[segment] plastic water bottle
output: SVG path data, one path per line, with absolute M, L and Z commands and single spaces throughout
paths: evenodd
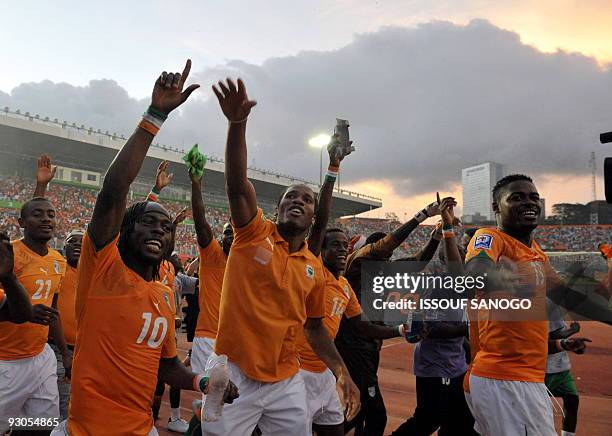
M 421 310 L 415 310 L 409 312 L 408 317 L 406 323 L 407 329 L 406 327 L 405 334 L 406 340 L 410 343 L 418 343 L 421 339 L 421 333 L 423 329 L 423 314 Z
M 219 355 L 221 356 L 212 355 L 209 359 L 206 365 L 206 372 L 209 378 L 208 385 L 207 394 L 204 402 L 202 414 L 203 421 L 210 422 L 217 421 L 221 416 L 224 403 L 224 395 L 229 383 L 229 375 L 226 355 Z

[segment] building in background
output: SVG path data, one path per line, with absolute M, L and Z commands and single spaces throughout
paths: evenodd
M 504 165 L 494 162 L 486 162 L 467 168 L 462 169 L 463 207 L 463 222 L 468 224 L 473 223 L 495 222 L 495 216 L 492 207 L 492 190 L 498 180 L 502 178 L 505 174 L 505 169 Z

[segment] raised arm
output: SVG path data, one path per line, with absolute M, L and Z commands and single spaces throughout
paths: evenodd
M 88 232 L 96 248 L 100 249 L 107 245 L 119 232 L 127 200 L 128 189 L 140 170 L 150 145 L 155 135 L 170 112 L 186 101 L 189 96 L 200 85 L 191 85 L 184 90 L 182 89 L 191 69 L 191 61 L 188 60 L 182 74 L 163 72 L 156 81 L 152 95 L 151 105 L 135 131 L 117 155 L 111 164 L 105 176 L 103 186 L 98 196 L 91 221 L 88 228 Z
M 344 155 L 338 156 L 336 152 L 340 143 L 337 135 L 332 135 L 332 141 L 334 146 L 328 149 L 330 161 L 327 174 L 326 174 L 324 183 L 320 190 L 318 198 L 318 205 L 316 213 L 315 220 L 312 230 L 308 239 L 308 245 L 311 252 L 316 256 L 320 254 L 324 239 L 326 229 L 330 214 L 333 194 L 333 188 L 337 178 L 341 161 L 350 153 L 351 147 L 347 148 L 348 154 Z
M 164 160 L 159 164 L 156 175 L 156 179 L 154 187 L 152 188 L 147 197 L 147 200 L 151 201 L 158 202 L 161 192 L 165 187 L 169 185 L 173 178 L 174 174 L 172 173 L 168 174 L 168 161 Z
M 49 182 L 54 178 L 57 168 L 57 166 L 53 167 L 51 163 L 51 158 L 47 155 L 41 155 L 37 162 L 37 171 L 36 176 L 37 182 L 35 190 L 33 196 L 33 198 L 45 196 L 47 187 Z
M 0 232 L 0 286 L 4 291 L 4 303 L 0 298 L 0 321 L 8 321 L 19 324 L 24 323 L 30 320 L 32 316 L 32 308 L 29 295 L 19 281 L 14 273 L 14 259 L 13 248 L 7 233 Z
M 257 102 L 249 100 L 244 84 L 241 79 L 237 79 L 237 86 L 229 77 L 226 84 L 220 81 L 218 87 L 212 86 L 213 91 L 217 97 L 221 108 L 229 123 L 225 154 L 225 167 L 226 189 L 229 202 L 232 224 L 236 227 L 241 227 L 249 223 L 257 213 L 257 206 L 255 189 L 247 176 L 247 159 L 246 126 L 248 117 L 252 108 Z
M 205 207 L 202 192 L 202 177 L 198 177 L 190 172 L 189 174 L 191 181 L 191 198 L 192 210 L 198 244 L 201 248 L 205 248 L 210 244 L 214 237 L 212 229 L 209 223 L 207 222 L 205 214 Z
M 457 242 L 453 228 L 453 224 L 455 223 L 454 208 L 457 204 L 453 197 L 447 197 L 442 200 L 440 206 L 440 211 L 443 224 L 443 230 L 444 248 L 446 256 L 446 267 L 448 273 L 455 274 L 461 274 L 463 271 L 463 262 L 458 247 Z

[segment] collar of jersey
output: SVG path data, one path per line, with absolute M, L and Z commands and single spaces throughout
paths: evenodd
M 272 240 L 275 245 L 279 244 L 284 245 L 288 252 L 288 242 L 282 237 L 278 231 L 278 228 L 276 224 L 274 224 L 274 230 L 271 236 Z M 314 257 L 314 255 L 309 251 L 308 245 L 305 240 L 301 247 L 295 252 L 289 254 L 289 256 Z

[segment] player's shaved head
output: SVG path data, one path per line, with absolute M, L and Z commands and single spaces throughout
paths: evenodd
M 53 206 L 49 199 L 42 197 L 34 197 L 23 204 L 20 210 L 20 216 L 23 220 L 28 216 L 35 207 L 41 203 L 45 202 L 49 204 L 53 209 Z

